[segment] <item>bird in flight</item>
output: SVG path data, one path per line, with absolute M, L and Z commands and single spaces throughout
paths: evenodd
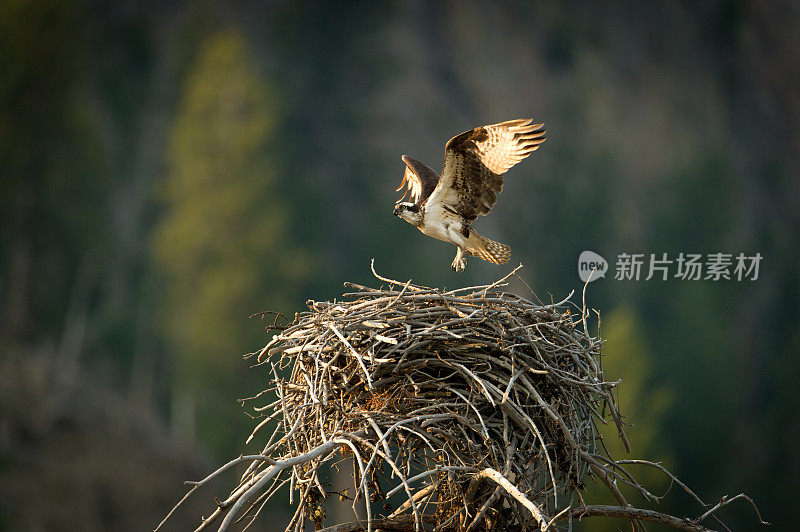
M 488 215 L 503 187 L 503 174 L 538 148 L 545 140 L 544 124 L 531 124 L 532 119 L 518 119 L 476 128 L 455 136 L 446 143 L 444 165 L 440 175 L 424 163 L 405 155 L 401 157 L 407 167 L 398 191 L 406 187 L 404 194 L 395 205 L 394 214 L 416 227 L 425 235 L 456 245 L 457 251 L 451 266 L 455 272 L 463 271 L 466 265 L 465 255 L 472 255 L 496 264 L 504 264 L 510 259 L 511 248 L 482 236 L 470 227 L 479 215 Z M 403 201 L 410 191 L 412 203 Z

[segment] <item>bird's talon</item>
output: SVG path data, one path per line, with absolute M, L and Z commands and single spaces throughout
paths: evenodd
M 466 260 L 462 259 L 457 259 L 452 262 L 451 267 L 451 268 L 454 272 L 459 273 L 465 269 L 466 265 Z

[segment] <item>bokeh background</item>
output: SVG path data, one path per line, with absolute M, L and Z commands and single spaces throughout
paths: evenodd
M 252 313 L 273 309 L 291 316 L 308 300 L 338 297 L 344 280 L 370 284 L 369 260 L 386 276 L 449 288 L 494 280 L 521 262 L 523 278 L 543 299 L 581 290 L 576 256 L 587 248 L 613 261 L 619 253 L 760 253 L 763 257 L 757 281 L 617 281 L 611 275 L 588 286 L 587 303 L 601 313 L 608 373 L 623 379 L 620 394 L 636 456 L 662 461 L 708 501 L 743 491 L 751 495 L 776 530 L 790 530 L 800 478 L 798 379 L 800 372 L 800 246 L 800 10 L 796 2 L 745 0 L 638 2 L 511 1 L 493 2 L 336 2 L 4 0 L 0 3 L 0 530 L 151 530 L 183 492 L 183 485 L 242 452 L 252 422 L 236 400 L 261 390 L 269 375 L 239 356 L 262 346 L 270 334 Z M 475 227 L 514 248 L 512 263 L 500 268 L 472 260 L 461 276 L 449 271 L 454 248 L 424 237 L 391 215 L 406 153 L 440 168 L 445 140 L 473 126 L 527 116 L 547 123 L 548 140 L 535 154 L 509 173 L 497 208 Z M 224 492 L 224 483 L 179 514 L 170 529 L 186 530 L 211 510 L 210 497 Z M 676 486 L 657 510 L 695 516 L 698 510 Z M 752 511 L 741 505 L 725 513 L 734 530 L 757 529 Z M 284 517 L 285 502 L 278 501 L 259 530 L 272 530 Z M 658 475 L 646 475 L 656 493 L 669 487 Z M 610 528 L 588 522 L 589 531 Z

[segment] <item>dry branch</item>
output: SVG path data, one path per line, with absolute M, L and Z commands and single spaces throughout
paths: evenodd
M 502 290 L 514 272 L 490 285 L 446 291 L 395 281 L 374 274 L 385 286 L 372 288 L 346 283 L 354 292 L 344 294 L 342 302 L 308 301 L 308 311 L 300 314 L 253 357 L 258 367 L 269 367 L 270 387 L 253 398 L 278 397 L 255 409 L 262 417 L 247 442 L 259 437 L 262 430 L 272 429 L 261 454 L 235 459 L 195 485 L 194 489 L 241 462 L 250 464 L 235 489 L 197 529 L 204 529 L 222 518 L 219 531 L 247 518 L 253 519 L 270 498 L 288 484 L 295 512 L 286 530 L 302 531 L 309 521 L 318 529 L 325 527 L 325 502 L 334 495 L 329 478 L 342 460 L 353 462 L 352 509 L 365 512 L 351 523 L 329 526 L 328 531 L 370 530 L 555 530 L 562 520 L 594 516 L 625 517 L 639 530 L 643 521 L 656 521 L 686 530 L 707 530 L 700 522 L 726 504 L 702 505 L 701 518 L 688 520 L 630 506 L 619 487 L 626 484 L 646 500 L 656 499 L 619 463 L 604 454 L 597 423 L 615 422 L 620 437 L 626 442 L 614 394 L 616 383 L 605 379 L 601 367 L 601 339 L 587 330 L 587 311 L 567 301 L 539 304 Z M 604 484 L 619 502 L 619 506 L 572 505 L 573 496 L 590 474 Z

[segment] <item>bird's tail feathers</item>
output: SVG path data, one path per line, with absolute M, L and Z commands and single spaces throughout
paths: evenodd
M 473 230 L 470 230 L 470 235 L 467 242 L 466 250 L 472 255 L 495 264 L 504 264 L 509 261 L 511 254 L 511 248 L 507 245 L 493 241 L 479 234 Z

